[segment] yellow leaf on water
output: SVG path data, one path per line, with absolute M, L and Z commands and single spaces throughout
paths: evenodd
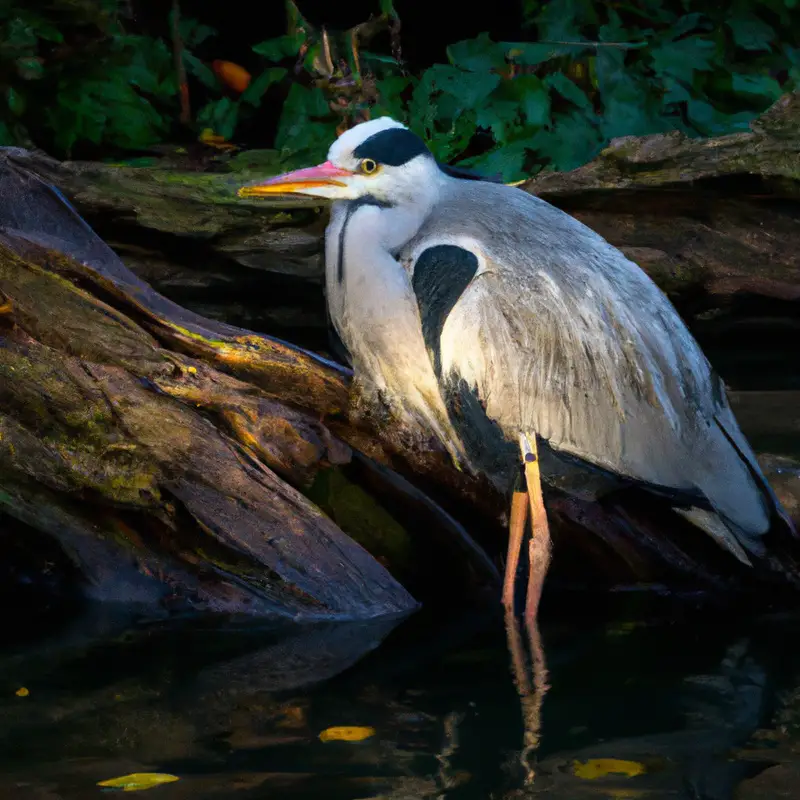
M 574 761 L 573 766 L 573 775 L 583 779 L 595 779 L 611 775 L 623 775 L 627 777 L 632 777 L 646 773 L 646 767 L 640 762 L 609 758 L 601 758 L 599 759 L 590 759 L 585 762 Z
M 376 732 L 374 728 L 365 726 L 337 726 L 326 729 L 318 736 L 322 742 L 337 741 L 357 742 L 362 741 L 373 736 Z
M 16 696 L 21 697 L 25 697 L 29 696 L 30 692 L 29 691 L 26 687 L 21 687 L 15 692 Z
M 179 780 L 178 776 L 160 773 L 135 773 L 98 782 L 98 786 L 109 788 L 116 788 L 126 792 L 140 791 L 150 789 L 163 784 L 174 782 Z

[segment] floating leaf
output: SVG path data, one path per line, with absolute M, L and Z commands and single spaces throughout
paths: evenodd
M 574 761 L 572 771 L 575 776 L 584 779 L 591 780 L 613 775 L 622 775 L 626 777 L 633 777 L 646 773 L 646 767 L 640 762 L 610 758 L 602 758 L 598 759 L 590 759 L 585 762 Z
M 322 742 L 338 741 L 357 742 L 365 740 L 375 735 L 376 732 L 374 728 L 366 726 L 336 726 L 325 729 L 319 736 Z
M 21 687 L 15 692 L 16 696 L 21 697 L 25 697 L 29 696 L 30 692 L 29 691 L 26 687 Z
M 127 775 L 98 782 L 97 785 L 101 787 L 119 789 L 126 792 L 141 791 L 153 788 L 157 786 L 178 781 L 178 777 L 173 775 L 161 773 L 133 773 Z

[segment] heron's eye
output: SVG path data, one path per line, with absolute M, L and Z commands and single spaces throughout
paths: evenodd
M 367 175 L 371 175 L 376 173 L 379 169 L 379 165 L 373 160 L 368 158 L 362 160 L 359 165 L 361 172 Z

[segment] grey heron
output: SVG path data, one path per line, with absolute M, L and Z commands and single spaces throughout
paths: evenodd
M 400 122 L 384 117 L 356 125 L 331 144 L 326 163 L 239 188 L 241 197 L 296 193 L 333 201 L 325 239 L 326 293 L 331 320 L 351 357 L 355 376 L 371 386 L 409 427 L 437 437 L 460 468 L 480 472 L 512 496 L 503 602 L 510 607 L 529 504 L 533 521 L 526 617 L 535 619 L 550 548 L 539 475 L 540 453 L 569 468 L 578 467 L 667 496 L 675 509 L 746 565 L 765 553 L 764 536 L 774 525 L 792 525 L 764 476 L 730 408 L 724 386 L 668 298 L 638 265 L 577 219 L 525 191 L 491 181 L 466 179 L 435 160 L 425 142 Z

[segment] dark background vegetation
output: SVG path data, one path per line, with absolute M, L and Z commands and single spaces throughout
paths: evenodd
M 795 88 L 800 71 L 800 11 L 795 0 L 730 1 L 658 0 L 600 3 L 589 0 L 504 0 L 480 12 L 453 0 L 422 3 L 412 0 L 363 0 L 334 3 L 312 0 L 223 3 L 216 0 L 7 0 L 0 8 L 0 143 L 39 147 L 58 157 L 128 159 L 150 153 L 159 144 L 187 145 L 202 137 L 246 147 L 273 148 L 282 156 L 306 160 L 323 154 L 335 132 L 367 116 L 387 113 L 403 120 L 428 139 L 439 159 L 470 165 L 515 180 L 546 167 L 569 170 L 591 159 L 613 137 L 676 130 L 692 135 L 712 135 L 741 130 L 783 92 Z M 234 64 L 248 72 L 249 84 L 243 91 L 221 73 L 220 61 Z M 182 111 L 176 45 L 186 80 L 190 109 Z M 367 21 L 354 48 L 348 30 Z M 178 9 L 177 37 L 172 23 Z

